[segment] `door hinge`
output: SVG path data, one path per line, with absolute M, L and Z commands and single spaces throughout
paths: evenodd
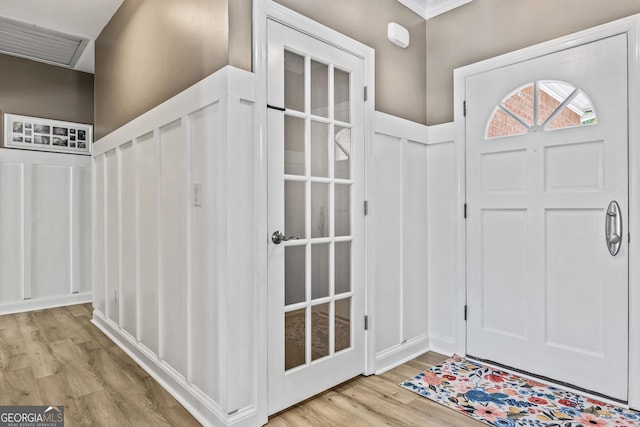
M 364 330 L 367 331 L 368 331 L 369 327 L 369 319 L 368 315 L 365 315 L 364 318 Z
M 463 101 L 463 115 L 465 118 L 467 114 L 467 110 L 466 101 L 467 100 Z
M 468 315 L 468 307 L 466 304 L 464 307 L 464 320 L 467 321 Z
M 364 201 L 364 214 L 366 217 L 369 213 L 369 208 L 368 201 Z
M 363 97 L 365 102 L 368 101 L 368 87 L 366 86 L 364 86 Z
M 463 207 L 463 215 L 464 219 L 467 219 L 467 204 L 465 203 Z

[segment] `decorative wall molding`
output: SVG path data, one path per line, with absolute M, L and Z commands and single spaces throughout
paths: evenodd
M 428 335 L 424 334 L 409 340 L 404 343 L 394 346 L 380 353 L 376 354 L 376 369 L 375 374 L 379 375 L 407 362 L 421 355 L 430 350 L 430 340 Z
M 429 126 L 428 129 L 428 144 L 430 145 L 444 143 L 452 143 L 454 140 L 454 123 L 452 122 Z
M 431 351 L 446 355 L 447 356 L 452 356 L 455 352 L 455 342 L 453 338 L 449 337 L 444 337 L 436 335 L 429 335 L 429 351 Z
M 255 313 L 257 305 L 253 272 L 252 238 L 254 218 L 252 213 L 255 74 L 227 66 L 98 141 L 93 149 L 94 281 L 94 323 L 137 361 L 205 425 L 256 426 L 257 362 Z
M 454 9 L 472 1 L 473 0 L 435 0 L 427 2 L 426 14 L 425 19 L 430 19 L 444 13 Z
M 11 149 L 0 149 L 0 254 L 2 261 L 0 272 L 0 314 L 5 314 L 87 302 L 91 299 L 91 239 L 90 189 L 91 185 L 90 158 L 86 156 Z
M 428 237 L 427 232 L 427 147 L 428 130 L 426 126 L 380 112 L 375 112 L 375 137 L 369 149 L 369 160 L 367 182 L 370 212 L 367 221 L 367 276 L 369 292 L 373 295 L 374 304 L 369 308 L 372 328 L 373 351 L 375 355 L 375 373 L 383 371 L 428 349 L 428 317 L 425 308 L 428 301 L 428 272 L 426 258 Z
M 461 6 L 473 0 L 397 0 L 417 14 L 427 20 L 446 12 Z
M 428 0 L 397 0 L 402 4 L 426 20 L 427 14 L 427 6 Z
M 429 291 L 429 302 L 428 300 L 430 350 L 449 355 L 455 353 L 455 316 L 461 313 L 453 303 L 456 295 L 455 276 L 451 273 L 454 271 L 457 253 L 455 243 L 450 237 L 456 231 L 456 219 L 453 214 L 457 202 L 455 188 L 455 160 L 454 127 L 453 122 L 428 127 L 427 169 L 428 173 L 427 198 L 428 211 L 427 220 L 429 237 L 427 255 Z
M 12 302 L 4 303 L 0 304 L 0 315 L 11 314 L 67 306 L 92 302 L 92 295 L 91 291 L 87 291 L 74 294 L 39 298 L 37 299 Z

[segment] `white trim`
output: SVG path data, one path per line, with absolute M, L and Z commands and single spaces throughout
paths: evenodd
M 376 368 L 375 375 L 379 375 L 405 363 L 429 351 L 430 349 L 430 342 L 428 334 L 424 334 L 411 339 L 403 343 L 392 347 L 377 354 L 376 355 Z
M 462 207 L 465 200 L 465 121 L 462 108 L 465 97 L 465 81 L 468 77 L 491 70 L 620 34 L 628 34 L 629 100 L 629 117 L 636 117 L 640 112 L 640 96 L 638 92 L 640 85 L 640 14 L 629 17 L 520 50 L 460 68 L 454 71 L 454 105 L 457 177 L 457 209 L 458 225 L 456 238 L 458 246 L 456 261 L 456 299 L 455 310 L 462 310 L 466 300 L 466 272 L 465 223 L 462 217 Z M 628 399 L 630 407 L 640 410 L 640 366 L 632 361 L 640 360 L 640 281 L 640 263 L 636 262 L 636 254 L 632 248 L 640 247 L 640 195 L 638 191 L 640 176 L 640 148 L 632 142 L 640 139 L 640 124 L 630 118 L 629 125 L 629 227 L 631 234 L 629 268 L 629 392 Z M 456 353 L 466 355 L 466 325 L 461 315 L 456 317 Z
M 430 335 L 429 340 L 429 349 L 430 351 L 446 355 L 447 356 L 452 356 L 455 352 L 455 341 L 453 338 L 436 335 Z
M 21 192 L 22 196 L 22 221 L 21 223 L 22 231 L 22 296 L 23 300 L 30 300 L 32 296 L 32 262 L 31 258 L 32 250 L 32 202 L 33 198 L 31 196 L 33 191 L 32 178 L 33 177 L 32 164 L 28 163 L 23 163 L 22 168 L 22 187 Z
M 436 0 L 431 2 L 427 4 L 426 10 L 425 19 L 430 19 L 444 13 L 459 7 L 473 0 Z
M 637 260 L 637 252 L 632 248 L 640 248 L 640 194 L 640 149 L 637 143 L 640 133 L 640 124 L 632 118 L 637 116 L 640 111 L 640 98 L 638 94 L 640 87 L 640 15 L 635 15 L 630 24 L 628 45 L 629 53 L 628 61 L 629 107 L 628 113 L 629 133 L 629 225 L 628 229 L 631 234 L 629 245 L 629 380 L 629 388 L 628 403 L 633 409 L 640 410 L 640 366 L 637 362 L 640 358 L 640 266 Z
M 432 145 L 436 144 L 454 142 L 454 123 L 452 122 L 442 124 L 430 126 L 428 128 L 428 145 Z
M 427 144 L 431 142 L 428 139 L 429 131 L 427 126 L 411 121 L 384 113 L 377 111 L 375 113 L 375 133 L 398 137 L 400 134 L 402 138 L 412 142 Z
M 397 0 L 402 4 L 418 15 L 427 20 L 468 3 L 473 0 L 430 0 L 432 1 L 424 0 Z
M 411 10 L 418 15 L 425 19 L 427 18 L 427 0 L 397 0 L 403 5 Z
M 4 315 L 52 308 L 80 304 L 88 303 L 92 301 L 92 293 L 88 291 L 85 292 L 62 296 L 46 297 L 30 300 L 12 302 L 0 304 L 0 315 Z
M 255 254 L 256 266 L 254 278 L 258 296 L 257 312 L 258 338 L 258 354 L 266 355 L 268 348 L 268 324 L 267 287 L 264 281 L 268 277 L 267 262 L 268 258 L 267 241 L 268 228 L 267 223 L 267 108 L 267 19 L 272 19 L 296 30 L 348 52 L 363 59 L 365 64 L 365 84 L 368 88 L 368 100 L 365 104 L 365 173 L 368 178 L 367 166 L 369 153 L 369 145 L 374 137 L 375 76 L 375 50 L 306 17 L 290 10 L 270 0 L 253 0 L 253 46 L 254 70 L 257 78 L 255 127 L 256 143 L 253 162 L 255 192 L 254 196 L 255 242 Z M 268 371 L 267 358 L 258 358 L 257 417 L 258 422 L 266 423 L 268 419 Z M 371 328 L 365 335 L 366 349 L 365 374 L 372 374 L 375 362 L 373 334 Z M 373 311 L 373 296 L 366 277 L 368 269 L 365 264 L 366 313 Z M 365 199 L 367 191 L 365 178 Z M 365 236 L 367 235 L 365 219 Z
M 176 371 L 169 365 L 161 360 L 152 352 L 136 341 L 137 340 L 123 330 L 114 322 L 106 317 L 100 312 L 94 310 L 92 323 L 114 342 L 182 405 L 201 423 L 206 426 L 215 425 L 221 425 L 243 427 L 257 426 L 253 407 L 245 408 L 231 415 L 226 414 L 224 410 L 195 386 L 189 383 Z

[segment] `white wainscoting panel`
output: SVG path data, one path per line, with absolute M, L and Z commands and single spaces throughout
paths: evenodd
M 253 249 L 253 170 L 255 75 L 229 66 L 217 72 L 98 141 L 93 150 L 94 174 L 94 225 L 95 299 L 94 322 L 179 400 L 204 425 L 256 425 L 257 361 L 256 310 Z
M 121 275 L 119 283 L 136 283 L 136 216 L 136 193 L 137 187 L 133 185 L 121 185 L 120 202 Z M 137 336 L 137 290 L 134 286 L 120 288 L 121 297 L 120 310 L 120 321 L 123 328 L 130 334 L 135 337 Z M 134 151 L 132 141 L 119 147 L 119 183 L 136 183 L 136 168 Z
M 23 165 L 19 163 L 0 162 L 0 237 L 0 258 L 2 265 L 0 269 L 0 299 L 3 303 L 23 300 L 23 256 L 24 252 L 23 229 L 24 225 L 23 218 Z
M 428 173 L 427 148 L 427 127 L 419 124 L 382 113 L 376 112 L 376 134 L 370 152 L 368 195 L 370 210 L 368 226 L 368 244 L 369 286 L 373 288 L 375 304 L 371 317 L 375 344 L 375 372 L 380 373 L 428 350 L 428 288 L 427 249 L 428 245 L 427 220 L 428 213 L 427 198 Z
M 0 314 L 4 314 L 91 301 L 91 276 L 90 158 L 83 156 L 12 149 L 0 149 Z
M 136 273 L 137 287 L 138 341 L 154 354 L 159 354 L 159 264 L 159 211 L 157 207 L 159 202 L 159 177 L 160 173 L 158 145 L 155 141 L 154 131 L 150 131 L 136 138 L 136 144 L 137 184 L 135 192 L 137 196 L 136 211 L 136 250 L 137 269 Z M 151 189 L 146 191 L 140 189 Z
M 427 218 L 429 239 L 428 244 L 428 262 L 429 302 L 428 306 L 430 350 L 449 355 L 454 353 L 455 333 L 455 316 L 463 316 L 463 312 L 454 309 L 456 298 L 455 290 L 456 230 L 456 172 L 455 153 L 452 122 L 429 127 L 429 138 L 427 152 L 428 190 L 428 211 Z

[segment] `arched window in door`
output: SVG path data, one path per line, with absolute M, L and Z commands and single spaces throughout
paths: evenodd
M 566 82 L 551 80 L 542 80 L 526 84 L 509 93 L 494 109 L 486 128 L 485 139 L 488 139 L 525 134 L 531 132 L 548 131 L 579 126 L 591 125 L 596 123 L 596 116 L 594 107 L 588 96 L 581 90 Z

